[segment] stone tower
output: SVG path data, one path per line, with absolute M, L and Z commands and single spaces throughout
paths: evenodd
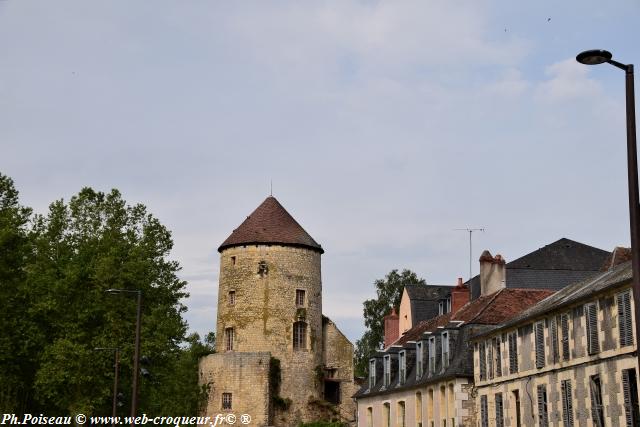
M 252 418 L 252 425 L 296 425 L 301 421 L 332 418 L 326 414 L 326 398 L 340 396 L 340 383 L 353 381 L 352 345 L 322 313 L 321 256 L 324 250 L 296 221 L 274 197 L 269 197 L 220 245 L 220 267 L 218 301 L 216 354 L 203 359 L 200 367 L 202 384 L 209 382 L 211 387 L 207 412 L 213 414 L 227 410 L 237 415 L 248 413 Z M 328 386 L 327 369 L 335 380 Z M 337 415 L 343 409 L 338 402 L 334 411 Z M 349 393 L 343 399 L 347 404 L 351 401 Z M 342 385 L 343 393 L 351 392 Z

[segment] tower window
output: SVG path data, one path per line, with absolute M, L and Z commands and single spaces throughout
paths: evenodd
M 305 322 L 300 321 L 294 323 L 293 328 L 293 347 L 295 350 L 306 349 L 306 332 L 307 326 Z
M 228 299 L 229 305 L 235 305 L 236 299 L 236 291 L 234 290 L 230 291 L 229 290 Z
M 266 261 L 260 261 L 258 264 L 258 271 L 257 273 L 262 277 L 266 276 L 268 273 L 268 267 Z
M 233 350 L 234 336 L 234 329 L 232 328 L 226 328 L 225 331 L 225 347 L 226 351 L 231 351 Z
M 236 265 L 236 256 L 231 256 L 231 261 L 232 265 Z
M 232 408 L 232 393 L 222 393 L 222 409 L 225 410 L 231 410 Z
M 306 294 L 305 290 L 296 289 L 296 306 L 300 306 L 301 307 L 305 305 L 305 294 Z

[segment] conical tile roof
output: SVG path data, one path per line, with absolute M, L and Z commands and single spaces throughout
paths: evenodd
M 323 253 L 323 249 L 298 223 L 273 196 L 268 196 L 265 201 L 252 212 L 239 227 L 234 230 L 218 249 L 219 253 L 228 247 L 253 244 L 278 244 L 291 246 L 304 247 Z

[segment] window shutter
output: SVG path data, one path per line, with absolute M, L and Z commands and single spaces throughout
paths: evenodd
M 597 306 L 594 302 L 586 305 L 587 313 L 586 319 L 587 325 L 588 353 L 591 354 L 595 354 L 599 352 L 598 326 L 597 323 Z
M 501 342 L 500 338 L 495 338 L 493 339 L 494 345 L 494 352 L 495 362 L 496 376 L 499 377 L 502 375 L 502 363 L 501 346 Z
M 564 380 L 561 384 L 562 401 L 563 409 L 563 427 L 573 427 L 574 425 L 573 417 L 572 400 L 572 395 L 571 380 Z
M 624 400 L 626 427 L 633 427 L 633 410 L 631 402 L 631 391 L 629 377 L 629 370 L 622 370 L 622 381 Z
M 537 388 L 538 417 L 539 421 L 539 427 L 548 427 L 547 406 L 547 402 L 546 389 L 545 385 L 538 385 Z
M 517 342 L 517 333 L 513 332 L 508 335 L 509 354 L 510 370 L 510 374 L 514 374 L 518 372 L 518 365 Z
M 481 426 L 484 427 L 488 427 L 488 413 L 487 396 L 485 396 L 487 395 L 481 396 Z
M 567 313 L 561 314 L 562 343 L 563 360 L 570 360 L 569 335 L 569 317 Z
M 495 400 L 496 422 L 496 427 L 504 427 L 503 406 L 502 393 L 497 393 L 495 396 Z
M 620 342 L 620 346 L 627 346 L 633 344 L 633 334 L 630 292 L 628 291 L 617 295 L 618 319 Z
M 544 361 L 545 356 L 544 335 L 544 322 L 539 322 L 534 325 L 535 331 L 535 346 L 536 364 L 536 368 L 541 368 L 545 366 L 545 359 Z
M 483 341 L 479 346 L 479 352 L 480 374 L 480 380 L 485 380 L 486 378 L 486 353 L 485 344 Z
M 552 350 L 552 357 L 553 363 L 559 362 L 559 351 L 558 334 L 558 330 L 557 321 L 555 317 L 550 318 L 550 334 Z

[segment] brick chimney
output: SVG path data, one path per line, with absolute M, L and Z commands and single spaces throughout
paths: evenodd
M 451 293 L 451 309 L 452 315 L 456 313 L 462 306 L 469 302 L 470 298 L 470 294 L 468 286 L 464 285 L 462 278 L 458 278 L 458 283 L 454 288 Z
M 399 338 L 399 317 L 396 312 L 393 306 L 391 313 L 384 317 L 384 347 L 387 348 L 388 347 Z
M 481 296 L 492 294 L 506 287 L 506 271 L 505 260 L 498 253 L 494 258 L 488 250 L 485 250 L 479 258 L 480 264 L 480 276 Z

